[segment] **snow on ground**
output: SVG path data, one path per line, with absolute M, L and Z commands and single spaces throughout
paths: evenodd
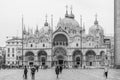
M 104 76 L 103 75 L 104 70 L 102 69 L 65 69 L 63 70 L 62 74 L 59 75 L 59 79 L 56 79 L 55 70 L 53 69 L 47 69 L 45 70 L 39 69 L 39 72 L 36 72 L 35 79 L 36 80 L 105 80 Z M 0 70 L 0 80 L 23 80 L 23 70 L 21 69 L 13 69 L 15 70 L 11 69 L 7 69 L 9 70 Z M 118 70 L 114 69 L 113 69 L 109 70 L 109 72 L 108 79 L 106 80 L 120 80 L 120 70 L 116 69 Z M 31 80 L 30 73 L 30 69 L 28 72 L 28 80 Z

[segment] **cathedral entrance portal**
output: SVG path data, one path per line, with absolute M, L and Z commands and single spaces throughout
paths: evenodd
M 33 62 L 29 62 L 29 65 L 32 66 L 33 64 Z
M 57 55 L 57 61 L 58 63 L 56 64 L 60 65 L 64 65 L 64 56 L 63 55 L 59 55 L 58 57 Z
M 66 64 L 66 52 L 64 48 L 60 47 L 58 48 L 56 48 L 54 52 L 53 62 L 53 66 L 60 65 L 65 66 Z

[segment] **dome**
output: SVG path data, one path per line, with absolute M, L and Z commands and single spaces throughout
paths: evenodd
M 103 28 L 99 25 L 97 24 L 94 25 L 89 28 L 89 34 L 91 34 L 96 35 L 97 33 L 104 34 Z
M 97 15 L 96 13 L 95 22 L 94 20 L 94 25 L 89 28 L 89 34 L 92 35 L 97 35 L 98 34 L 103 35 L 104 33 L 104 31 L 102 27 L 98 24 Z
M 66 17 L 64 18 L 59 20 L 58 25 L 57 23 L 57 27 L 63 27 L 63 28 L 67 27 L 72 28 L 79 27 L 79 24 L 75 19 Z

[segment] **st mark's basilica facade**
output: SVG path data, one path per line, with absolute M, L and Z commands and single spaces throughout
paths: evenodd
M 47 20 L 45 22 L 43 27 L 39 30 L 37 25 L 35 32 L 30 29 L 26 30 L 25 26 L 23 29 L 23 46 L 24 47 L 20 47 L 17 51 L 17 54 L 22 54 L 22 48 L 23 48 L 23 60 L 20 61 L 19 64 L 23 63 L 23 65 L 40 65 L 42 66 L 47 65 L 48 67 L 52 67 L 59 64 L 60 65 L 62 65 L 72 67 L 76 66 L 81 67 L 85 66 L 88 67 L 100 67 L 106 65 L 106 62 L 107 48 L 104 41 L 104 37 L 105 37 L 103 28 L 99 25 L 97 18 L 96 16 L 95 20 L 92 25 L 89 29 L 89 30 L 88 34 L 85 33 L 85 29 L 84 25 L 82 26 L 76 21 L 75 16 L 72 12 L 72 10 L 68 15 L 68 11 L 66 11 L 65 16 L 63 19 L 59 19 L 58 24 L 57 22 L 57 26 L 54 31 L 52 25 L 50 26 Z M 20 41 L 22 41 L 21 38 Z

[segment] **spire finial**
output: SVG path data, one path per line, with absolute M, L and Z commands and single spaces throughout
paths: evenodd
M 68 11 L 68 5 L 66 5 L 66 14 Z
M 53 14 L 51 14 L 51 27 L 53 27 Z
M 94 24 L 97 25 L 98 25 L 97 17 L 98 17 L 96 12 L 95 16 L 95 20 Z
M 68 17 L 68 5 L 64 6 L 66 7 L 66 12 L 65 17 Z
M 71 15 L 70 13 L 69 18 L 74 19 L 75 17 L 73 13 L 72 14 L 73 7 L 72 9 L 72 4 L 70 8 L 71 10 Z
M 95 15 L 95 19 L 97 20 L 97 12 Z
M 48 26 L 47 17 L 48 17 L 46 13 L 45 19 L 46 18 L 44 25 L 44 26 Z

